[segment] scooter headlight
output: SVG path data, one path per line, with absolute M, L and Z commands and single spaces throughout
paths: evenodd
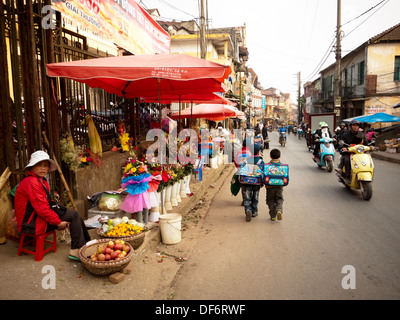
M 364 146 L 358 146 L 357 148 L 357 152 L 360 153 L 364 153 Z

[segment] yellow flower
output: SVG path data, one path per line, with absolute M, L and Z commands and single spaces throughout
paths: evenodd
M 82 157 L 81 160 L 81 162 L 87 162 L 87 157 Z

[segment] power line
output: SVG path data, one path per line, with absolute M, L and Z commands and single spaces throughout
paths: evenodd
M 376 13 L 386 5 L 390 0 L 383 0 L 387 2 L 385 3 L 379 8 L 363 21 L 347 34 L 343 36 L 343 38 L 347 37 L 349 35 L 354 31 L 357 29 L 364 23 L 369 19 Z M 378 5 L 383 2 L 383 1 L 378 4 Z
M 347 34 L 342 37 L 344 38 L 350 34 L 358 28 L 365 22 L 370 18 L 388 3 L 391 0 L 383 0 L 377 4 L 358 16 L 342 25 L 342 26 L 347 24 L 359 18 L 374 9 L 380 5 L 384 2 L 386 2 L 384 4 L 369 16 L 352 30 Z M 312 72 L 310 76 L 306 77 L 306 81 L 311 78 L 315 76 L 319 70 L 320 67 L 325 63 L 329 56 L 330 55 L 326 56 L 325 61 L 324 58 L 327 53 L 328 55 L 328 53 L 332 46 L 335 39 L 336 38 L 334 38 L 328 50 L 325 54 L 321 61 L 324 60 L 323 62 L 318 64 L 316 69 Z M 348 65 L 346 67 L 350 64 L 351 60 Z
M 334 37 L 327 50 L 321 60 L 317 65 L 317 67 L 313 70 L 311 74 L 305 78 L 305 81 L 307 81 L 316 75 L 320 69 L 326 61 L 328 59 L 329 55 L 331 52 L 332 47 L 335 41 L 335 37 Z
M 177 10 L 194 18 L 198 18 L 197 17 L 180 9 L 181 8 L 178 8 L 171 4 L 163 0 L 157 0 L 162 3 L 163 3 L 173 9 Z
M 350 20 L 343 24 L 342 23 L 342 27 L 347 24 L 348 24 L 353 21 L 359 18 L 375 8 L 376 7 L 378 6 L 385 1 L 387 0 L 383 0 L 377 4 L 366 11 L 358 16 Z

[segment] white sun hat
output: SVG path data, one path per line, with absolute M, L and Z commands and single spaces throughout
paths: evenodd
M 37 151 L 33 153 L 32 152 L 30 160 L 28 164 L 25 168 L 32 167 L 36 164 L 40 162 L 45 160 L 49 161 L 50 165 L 49 172 L 51 172 L 57 170 L 57 165 L 55 161 L 51 159 L 47 153 L 43 151 Z

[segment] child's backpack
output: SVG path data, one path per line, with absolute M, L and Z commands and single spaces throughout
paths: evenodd
M 287 164 L 275 163 L 268 163 L 264 165 L 264 184 L 268 186 L 287 186 L 289 182 L 289 167 Z
M 255 144 L 259 144 L 261 147 L 263 140 L 263 139 L 261 135 L 258 135 L 254 137 L 254 142 Z
M 245 164 L 240 166 L 238 175 L 239 181 L 241 184 L 250 185 L 263 185 L 263 169 L 261 164 L 251 164 L 247 163 Z M 261 162 L 261 160 L 258 161 Z
M 250 152 L 251 151 L 246 150 L 243 150 L 239 151 L 235 158 L 234 162 L 235 162 L 236 167 L 238 167 L 246 164 L 247 163 L 247 159 L 252 156 Z

